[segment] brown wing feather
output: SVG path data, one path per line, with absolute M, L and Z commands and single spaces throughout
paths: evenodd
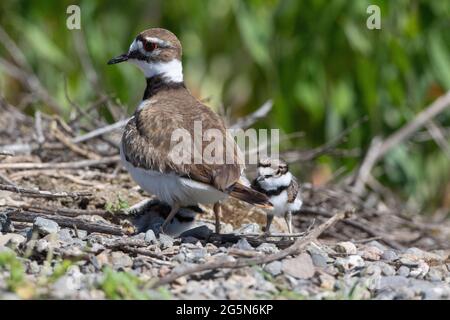
M 292 178 L 292 179 L 290 184 L 287 190 L 288 196 L 288 202 L 291 203 L 295 200 L 299 191 L 299 186 L 297 180 L 293 175 Z
M 269 200 L 269 198 L 264 194 L 248 187 L 243 185 L 239 182 L 235 184 L 230 192 L 230 196 L 232 196 L 238 199 L 262 208 L 269 209 L 273 207 Z
M 167 91 L 156 94 L 150 99 L 146 101 L 148 105 L 136 113 L 134 118 L 130 120 L 126 127 L 122 140 L 123 151 L 128 161 L 137 167 L 164 172 L 175 172 L 182 176 L 188 176 L 192 179 L 201 182 L 210 184 L 223 192 L 235 184 L 239 180 L 243 167 L 242 156 L 237 145 L 233 140 L 234 161 L 230 164 L 208 164 L 203 161 L 202 165 L 194 163 L 194 155 L 192 155 L 191 164 L 178 164 L 171 160 L 169 155 L 173 145 L 170 138 L 174 129 L 184 129 L 191 133 L 194 132 L 194 121 L 201 121 L 204 133 L 206 129 L 218 129 L 228 139 L 232 139 L 227 134 L 222 119 L 210 109 L 196 100 L 185 88 L 175 90 L 171 90 L 169 97 Z M 202 152 L 212 142 L 199 139 L 200 143 L 197 147 Z M 226 148 L 226 140 L 224 139 L 222 147 L 228 152 Z

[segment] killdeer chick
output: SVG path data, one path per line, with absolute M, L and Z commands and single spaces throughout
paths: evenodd
M 267 214 L 267 221 L 265 231 L 266 234 L 270 234 L 270 226 L 274 216 L 284 216 L 288 228 L 288 232 L 292 234 L 292 212 L 299 211 L 303 203 L 300 197 L 299 186 L 297 180 L 290 172 L 287 164 L 284 160 L 267 158 L 259 160 L 257 171 L 258 177 L 252 182 L 252 187 L 256 190 L 266 194 L 269 198 L 273 206 L 272 209 L 265 210 Z
M 168 30 L 157 28 L 142 31 L 133 41 L 128 52 L 109 60 L 108 65 L 128 61 L 136 65 L 143 71 L 147 84 L 142 101 L 125 128 L 120 147 L 121 158 L 125 167 L 138 185 L 145 191 L 154 195 L 172 207 L 161 228 L 162 232 L 181 207 L 203 204 L 214 203 L 216 218 L 216 232 L 218 232 L 219 202 L 230 196 L 264 208 L 272 207 L 267 196 L 241 183 L 240 177 L 244 169 L 241 153 L 233 138 L 228 133 L 222 119 L 209 108 L 196 99 L 186 88 L 183 79 L 181 58 L 182 54 L 182 47 L 176 36 Z M 171 155 L 172 135 L 176 129 L 184 129 L 193 137 L 195 133 L 194 128 L 195 122 L 201 122 L 203 132 L 212 129 L 224 136 L 221 146 L 226 154 L 221 158 L 228 160 L 220 162 L 197 161 L 195 150 L 189 161 L 178 161 Z M 201 138 L 194 140 L 194 149 L 203 157 L 205 149 L 210 142 Z
M 160 228 L 171 211 L 171 207 L 167 204 L 153 199 L 145 203 L 145 208 L 142 210 L 136 210 L 131 214 L 134 216 L 133 223 L 136 227 L 138 233 L 145 232 L 151 228 L 157 235 L 160 230 Z M 175 238 L 180 236 L 184 232 L 194 227 L 196 215 L 203 213 L 203 210 L 197 206 L 181 207 L 171 221 L 167 224 L 165 232 L 168 235 Z

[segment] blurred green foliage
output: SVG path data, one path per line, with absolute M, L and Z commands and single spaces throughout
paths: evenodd
M 409 121 L 428 104 L 450 88 L 450 1 L 399 0 L 395 1 L 296 0 L 132 1 L 76 1 L 81 8 L 81 23 L 88 50 L 102 86 L 127 106 L 130 114 L 140 100 L 145 84 L 139 71 L 132 65 L 106 66 L 108 59 L 125 51 L 137 33 L 149 27 L 164 27 L 177 34 L 183 45 L 185 82 L 196 96 L 211 99 L 209 104 L 217 110 L 221 104 L 235 117 L 249 113 L 269 98 L 273 98 L 275 105 L 270 117 L 257 126 L 279 128 L 284 132 L 304 131 L 306 136 L 282 147 L 309 148 L 320 145 L 367 114 L 369 122 L 352 132 L 344 147 L 366 149 L 372 137 L 388 135 Z M 64 84 L 66 77 L 69 95 L 80 105 L 88 105 L 98 94 L 83 71 L 74 41 L 77 32 L 66 29 L 66 8 L 73 1 L 0 1 L 0 20 L 2 25 L 23 50 L 33 69 L 48 89 L 69 112 L 70 105 L 65 97 Z M 432 140 L 419 143 L 413 139 L 388 154 L 375 172 L 382 182 L 394 187 L 416 206 L 447 206 L 446 194 L 450 170 L 448 159 Z M 12 102 L 18 103 L 24 94 L 17 82 L 1 73 L 1 92 Z M 381 6 L 382 30 L 370 30 L 366 27 L 367 7 L 372 3 Z M 361 160 L 323 157 L 319 161 L 333 171 L 344 165 L 350 171 Z M 450 124 L 449 113 L 439 115 L 438 122 L 444 127 Z M 45 107 L 36 102 L 28 110 Z M 302 178 L 309 179 L 308 172 L 300 172 Z M 0 47 L 2 57 L 7 52 Z

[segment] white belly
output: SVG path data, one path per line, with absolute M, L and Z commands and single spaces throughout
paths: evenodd
M 290 211 L 292 212 L 300 210 L 302 203 L 301 199 L 298 196 L 293 203 L 288 203 L 288 195 L 286 189 L 279 194 L 280 195 L 272 196 L 270 197 L 270 201 L 273 205 L 273 209 L 267 211 L 267 212 L 272 214 L 275 216 L 284 216 L 286 212 Z
M 177 203 L 182 206 L 197 205 L 195 204 L 201 203 L 205 204 L 217 202 L 226 198 L 228 195 L 211 186 L 185 178 L 181 178 L 174 173 L 167 174 L 156 171 L 139 168 L 135 167 L 125 159 L 121 147 L 120 151 L 122 162 L 125 167 L 132 177 L 135 182 L 145 191 L 156 196 L 161 200 L 171 205 Z

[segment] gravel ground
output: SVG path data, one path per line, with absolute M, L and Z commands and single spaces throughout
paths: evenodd
M 13 229 L 4 213 L 0 218 L 3 232 L 0 236 L 0 299 L 26 299 L 35 298 L 60 299 L 290 299 L 450 299 L 450 266 L 449 251 L 438 250 L 427 252 L 414 247 L 404 250 L 393 250 L 374 240 L 366 243 L 318 241 L 310 244 L 305 252 L 298 256 L 272 262 L 262 266 L 245 267 L 240 269 L 217 269 L 179 278 L 172 284 L 150 289 L 152 283 L 159 278 L 187 266 L 214 261 L 231 261 L 244 257 L 253 257 L 274 253 L 280 250 L 275 244 L 265 242 L 254 248 L 244 237 L 236 243 L 207 243 L 190 236 L 173 239 L 167 236 L 156 237 L 152 231 L 132 236 L 114 236 L 63 228 L 51 220 L 38 218 L 31 225 Z M 245 230 L 259 230 L 259 224 L 243 226 Z

